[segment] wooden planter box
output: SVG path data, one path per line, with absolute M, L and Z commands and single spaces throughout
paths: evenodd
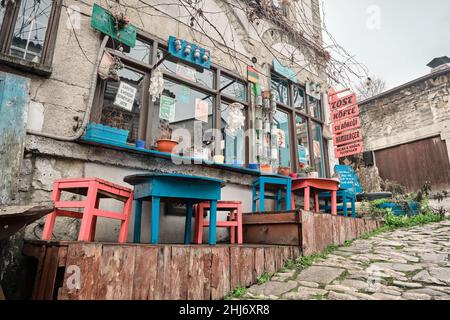
M 247 244 L 261 244 L 282 245 L 301 246 L 302 242 L 301 219 L 299 211 L 290 211 L 292 212 L 280 213 L 248 214 L 243 216 L 243 222 L 244 242 Z

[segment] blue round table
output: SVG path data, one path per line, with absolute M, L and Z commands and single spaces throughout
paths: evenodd
M 221 197 L 221 188 L 225 185 L 222 180 L 212 178 L 178 174 L 150 173 L 145 173 L 127 176 L 123 180 L 134 186 L 135 213 L 134 236 L 134 243 L 140 243 L 141 227 L 142 205 L 143 201 L 152 201 L 151 214 L 151 244 L 158 244 L 159 236 L 159 218 L 160 204 L 161 200 L 166 201 L 180 201 L 186 203 L 186 212 L 185 233 L 184 240 L 185 244 L 191 244 L 191 229 L 193 213 L 193 205 L 203 202 L 211 202 L 210 214 L 209 245 L 216 245 L 216 221 L 217 203 Z

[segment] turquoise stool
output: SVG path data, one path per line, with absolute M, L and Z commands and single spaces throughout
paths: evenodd
M 193 206 L 199 203 L 210 202 L 210 214 L 209 245 L 216 245 L 216 221 L 217 203 L 221 197 L 221 189 L 224 185 L 222 180 L 211 178 L 195 176 L 176 174 L 150 173 L 127 176 L 124 181 L 134 186 L 134 199 L 136 203 L 134 233 L 134 242 L 139 244 L 141 231 L 142 201 L 152 201 L 151 244 L 158 244 L 159 240 L 159 210 L 161 201 L 172 202 L 181 202 L 186 204 L 186 216 L 184 244 L 191 244 L 191 230 L 193 214 Z
M 259 212 L 265 212 L 265 199 L 271 199 L 276 200 L 277 204 L 277 211 L 281 211 L 282 209 L 281 203 L 284 198 L 286 205 L 286 211 L 291 211 L 291 178 L 287 177 L 275 176 L 261 176 L 254 180 L 252 186 L 252 212 L 256 212 L 256 204 L 259 199 L 260 204 L 259 208 Z M 266 189 L 271 190 L 276 192 L 276 196 L 266 195 Z M 283 197 L 283 188 L 287 194 Z

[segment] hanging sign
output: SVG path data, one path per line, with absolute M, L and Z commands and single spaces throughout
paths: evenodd
M 209 106 L 207 101 L 206 100 L 202 100 L 197 98 L 195 104 L 195 119 L 207 123 L 208 121 L 208 110 Z
M 199 66 L 203 68 L 210 69 L 211 65 L 211 60 L 210 51 L 199 46 L 195 44 L 187 42 L 186 40 L 179 39 L 170 35 L 168 43 L 168 52 L 173 56 L 190 63 L 196 66 Z
M 173 98 L 162 95 L 160 98 L 160 104 L 159 115 L 160 119 L 166 120 L 170 122 L 174 122 L 175 120 L 175 114 L 176 100 Z
M 274 59 L 273 62 L 273 67 L 274 71 L 290 80 L 295 83 L 298 83 L 297 76 L 297 75 L 295 71 L 283 65 L 276 59 Z
M 354 93 L 352 94 L 351 94 L 341 98 L 336 98 L 331 101 L 330 105 L 330 109 L 333 110 L 349 106 L 356 104 L 357 100 L 356 94 Z
M 331 114 L 331 122 L 335 123 L 335 122 L 355 117 L 359 115 L 359 109 L 358 105 L 355 105 L 334 111 Z
M 358 142 L 346 145 L 336 148 L 335 149 L 335 156 L 336 158 L 340 158 L 362 153 L 364 149 L 363 148 L 363 142 L 361 141 L 359 142 Z
M 128 46 L 132 48 L 135 47 L 136 39 L 136 29 L 133 25 L 129 24 L 125 25 L 122 29 L 116 31 L 115 23 L 115 19 L 113 15 L 108 11 L 100 6 L 94 3 L 91 21 L 91 26 L 95 29 Z
M 121 107 L 129 111 L 132 111 L 137 90 L 136 88 L 122 81 L 121 81 L 115 98 L 114 105 Z
M 361 121 L 359 117 L 355 117 L 334 123 L 331 125 L 332 131 L 334 135 L 344 132 L 344 131 L 353 130 L 361 127 Z
M 334 136 L 333 138 L 333 142 L 335 146 L 340 146 L 351 143 L 357 142 L 362 140 L 362 133 L 360 129 L 353 131 L 347 131 L 343 133 Z
M 189 80 L 193 82 L 196 82 L 196 70 L 192 68 L 181 64 L 177 64 L 176 67 L 176 75 L 185 79 Z
M 259 76 L 258 71 L 254 68 L 250 66 L 248 66 L 247 69 L 247 76 L 248 76 L 247 80 L 252 83 L 257 84 L 259 83 Z

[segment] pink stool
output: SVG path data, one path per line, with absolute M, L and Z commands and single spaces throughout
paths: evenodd
M 236 241 L 236 232 L 237 234 L 237 243 L 242 245 L 243 241 L 242 220 L 242 203 L 238 201 L 218 201 L 217 206 L 217 211 L 225 211 L 229 212 L 229 219 L 226 221 L 217 221 L 217 228 L 230 228 L 230 241 L 233 245 Z M 209 221 L 204 221 L 204 214 L 205 210 L 209 210 L 210 206 L 209 202 L 206 202 L 195 205 L 194 209 L 195 213 L 195 224 L 194 243 L 198 244 L 202 244 L 203 232 L 203 227 L 209 227 Z
M 55 180 L 52 197 L 55 204 L 55 211 L 47 216 L 43 232 L 42 239 L 47 241 L 51 240 L 55 222 L 57 216 L 63 216 L 80 219 L 82 220 L 79 234 L 78 241 L 94 241 L 97 217 L 102 217 L 119 220 L 121 221 L 121 226 L 119 234 L 119 243 L 125 243 L 127 239 L 128 228 L 133 196 L 132 190 L 97 178 L 80 178 L 78 179 L 65 179 Z M 100 199 L 115 199 L 124 203 L 124 207 L 122 212 L 112 212 L 99 209 Z M 62 191 L 87 197 L 81 201 L 60 201 Z M 68 208 L 79 208 L 83 209 L 83 213 L 74 211 L 66 210 Z

